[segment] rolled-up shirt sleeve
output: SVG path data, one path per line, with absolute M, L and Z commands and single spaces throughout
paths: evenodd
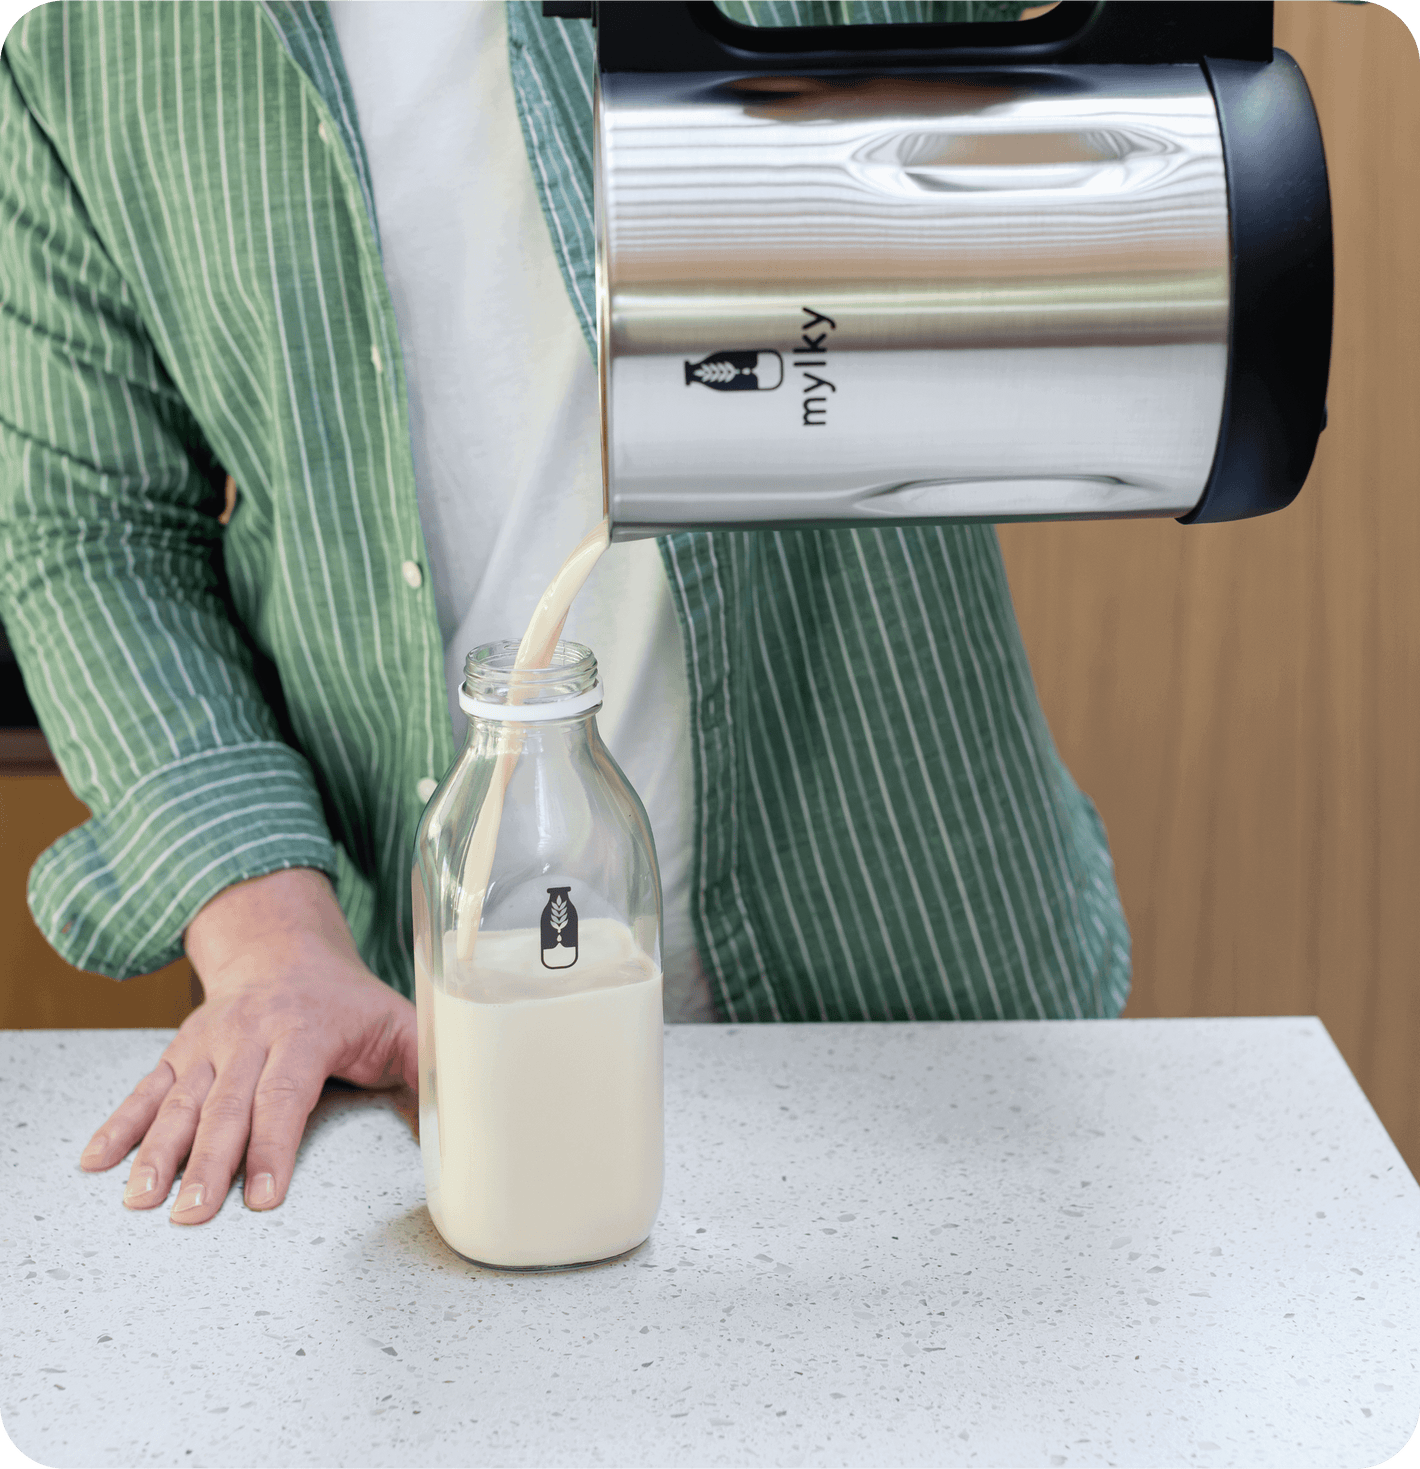
M 70 786 L 93 815 L 43 853 L 31 873 L 29 899 L 36 922 L 62 957 L 81 968 L 123 978 L 151 971 L 180 955 L 184 928 L 210 897 L 234 882 L 286 867 L 311 866 L 336 875 L 336 853 L 310 766 L 282 736 L 272 675 L 233 618 L 222 566 L 222 471 L 158 357 L 130 288 L 93 229 L 82 198 L 17 85 L 7 57 L 0 59 L 0 612 L 48 741 Z

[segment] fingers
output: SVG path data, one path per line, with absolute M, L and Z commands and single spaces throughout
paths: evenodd
M 273 1047 L 256 1086 L 251 1115 L 251 1128 L 246 1163 L 245 1201 L 251 1209 L 272 1209 L 284 1199 L 291 1180 L 297 1148 L 310 1112 L 320 1096 L 326 1073 L 323 1063 L 312 1056 L 310 1049 L 288 1041 Z
M 128 1208 L 149 1209 L 165 1200 L 180 1162 L 187 1154 L 195 1136 L 204 1101 L 215 1079 L 214 1069 L 208 1061 L 202 1059 L 184 1070 L 168 1090 L 134 1159 L 123 1201 Z
M 81 1154 L 80 1167 L 87 1171 L 103 1171 L 115 1165 L 147 1131 L 175 1079 L 173 1068 L 164 1060 L 137 1084 L 133 1091 L 93 1136 Z
M 251 1128 L 254 1095 L 266 1058 L 265 1048 L 253 1042 L 246 1042 L 226 1056 L 202 1103 L 180 1189 L 170 1216 L 178 1224 L 200 1224 L 211 1218 L 220 1209 L 244 1152 Z

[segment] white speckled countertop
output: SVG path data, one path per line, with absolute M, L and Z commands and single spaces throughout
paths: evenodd
M 288 1203 L 273 1214 L 247 1213 L 235 1192 L 213 1224 L 190 1230 L 120 1208 L 124 1171 L 84 1176 L 74 1162 L 86 1136 L 160 1052 L 161 1032 L 0 1033 L 0 1089 L 5 1105 L 3 1421 L 18 1448 L 46 1465 L 545 1465 L 549 1464 L 1376 1465 L 1403 1447 L 1420 1414 L 1420 1191 L 1317 1020 L 1289 1019 L 670 1028 L 667 1049 L 668 1168 L 665 1201 L 649 1244 L 623 1262 L 564 1275 L 504 1275 L 467 1264 L 444 1247 L 425 1213 L 418 1149 L 385 1098 L 328 1091 L 308 1132 Z

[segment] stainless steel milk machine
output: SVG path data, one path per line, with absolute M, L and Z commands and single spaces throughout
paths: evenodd
M 1324 422 L 1332 307 L 1330 206 L 1321 137 L 1307 87 L 1294 61 L 1272 47 L 1271 4 L 1086 0 L 1019 23 L 758 28 L 737 24 L 708 2 L 599 0 L 595 183 L 605 476 L 616 539 L 688 528 L 1173 515 L 1189 523 L 1241 518 L 1285 507 L 1303 485 Z M 551 3 L 548 14 L 587 14 L 594 7 Z

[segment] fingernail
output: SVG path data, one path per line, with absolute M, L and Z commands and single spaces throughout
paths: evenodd
M 179 1194 L 171 1211 L 174 1215 L 194 1210 L 201 1207 L 205 1193 L 204 1186 L 200 1184 L 184 1185 Z
M 145 1166 L 134 1170 L 125 1188 L 124 1197 L 125 1202 L 145 1196 L 153 1191 L 156 1186 L 156 1169 Z
M 81 1163 L 97 1162 L 105 1155 L 108 1145 L 108 1140 L 105 1134 L 100 1133 L 90 1140 L 81 1155 Z
M 276 1196 L 276 1189 L 273 1175 L 268 1172 L 263 1172 L 250 1179 L 247 1190 L 247 1202 L 249 1207 L 257 1208 L 271 1204 Z

